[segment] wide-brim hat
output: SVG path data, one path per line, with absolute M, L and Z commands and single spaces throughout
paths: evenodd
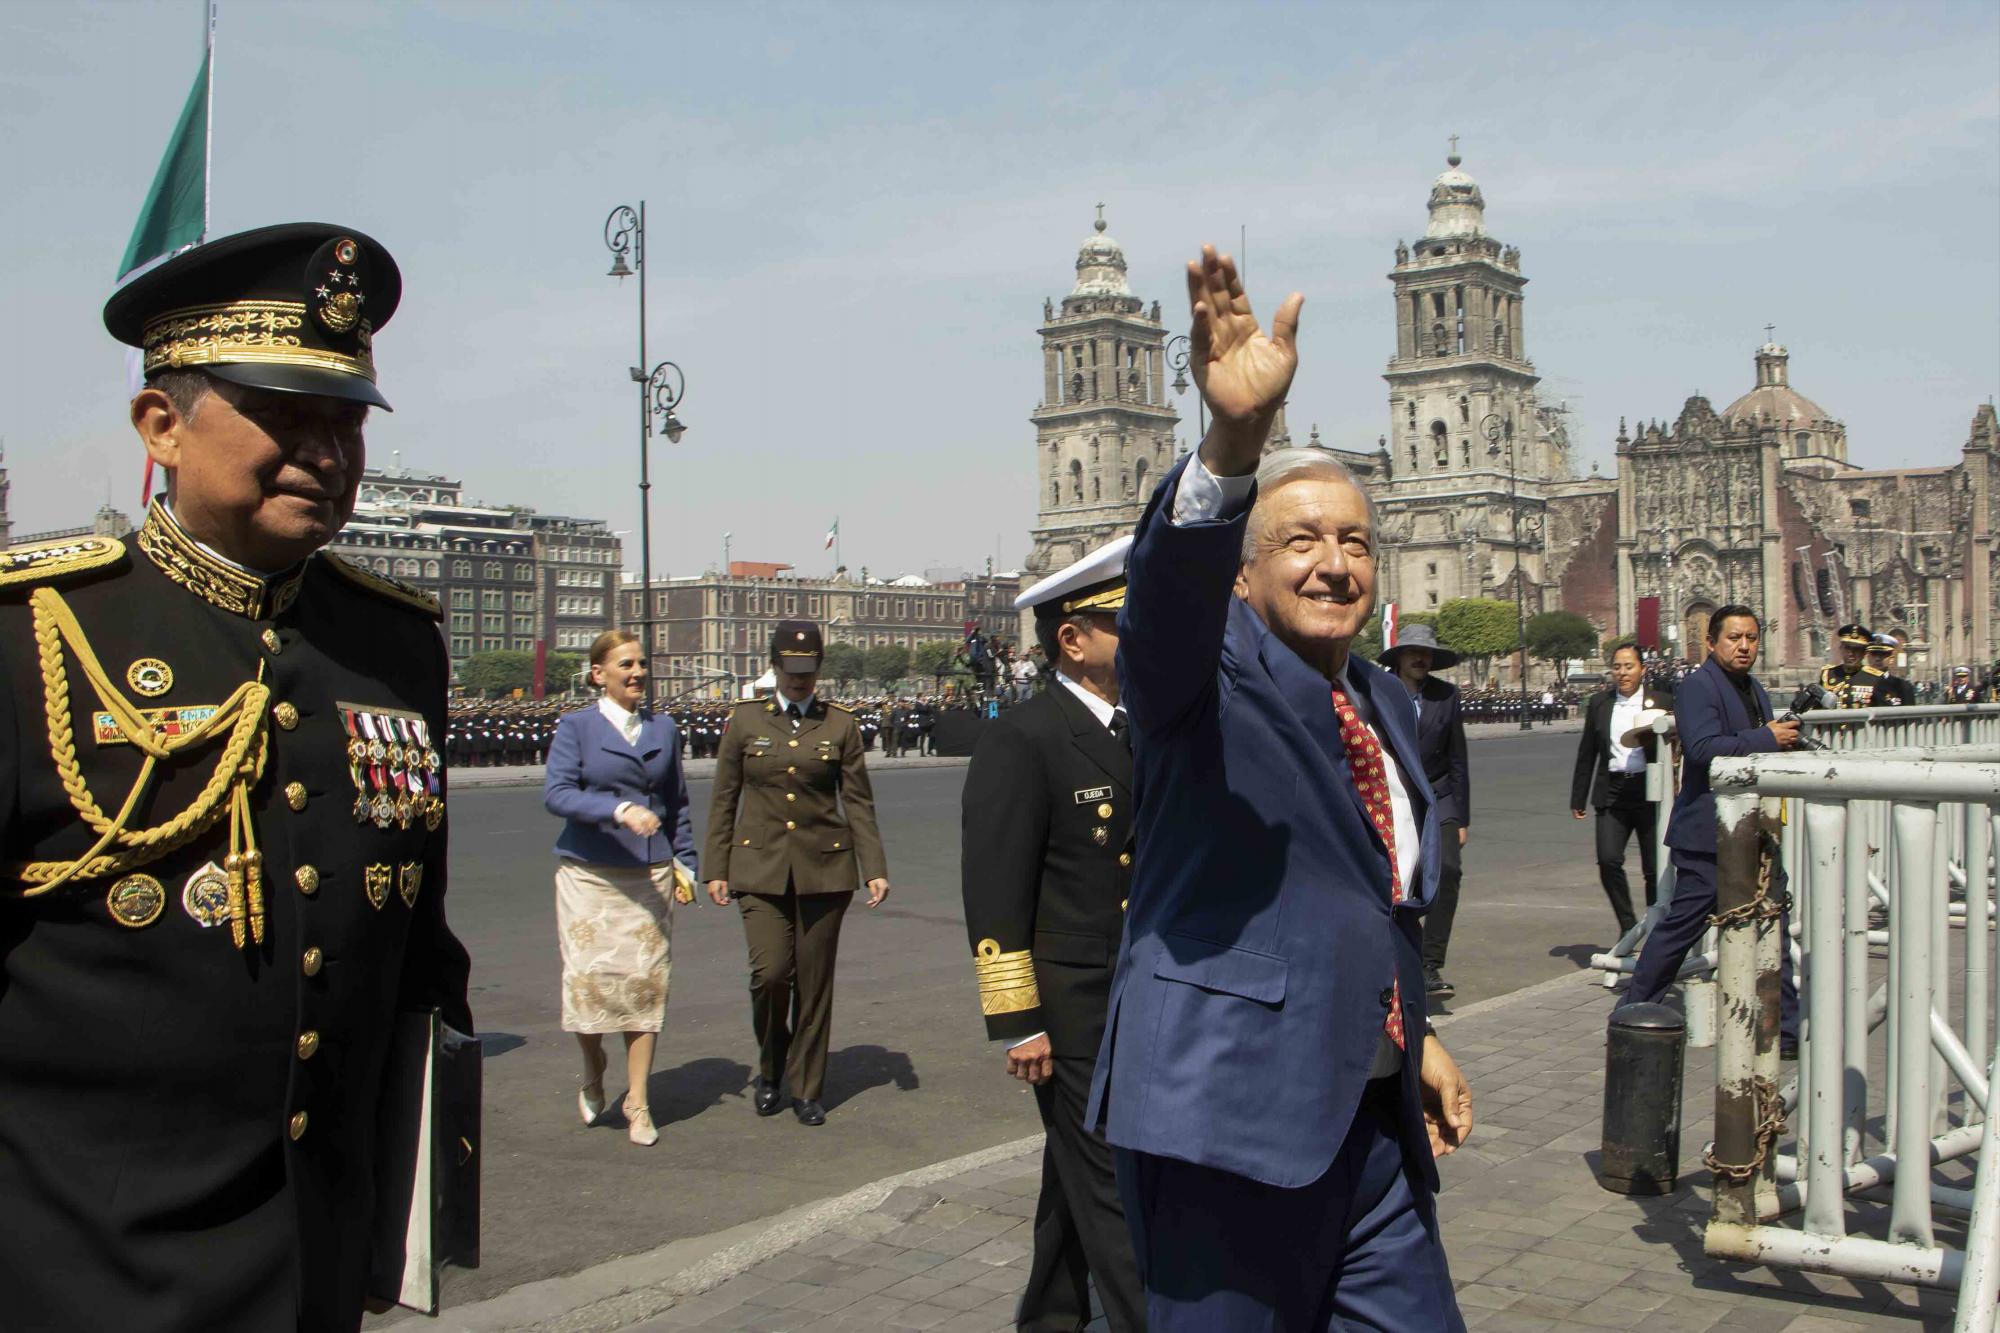
M 1431 625 L 1418 623 L 1399 628 L 1398 643 L 1384 649 L 1377 660 L 1394 670 L 1396 654 L 1407 648 L 1424 648 L 1430 650 L 1433 669 L 1442 669 L 1455 665 L 1461 660 L 1459 654 L 1440 645 Z
M 318 395 L 390 408 L 377 386 L 372 343 L 401 302 L 401 272 L 385 247 L 357 230 L 323 223 L 290 223 L 236 233 L 188 249 L 133 277 L 111 295 L 103 310 L 104 326 L 120 342 L 142 349 L 144 374 L 192 368 L 247 387 Z

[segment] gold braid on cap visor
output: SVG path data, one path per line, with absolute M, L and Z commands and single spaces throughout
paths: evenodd
M 1112 587 L 1099 589 L 1081 597 L 1065 600 L 1062 604 L 1062 613 L 1067 614 L 1088 611 L 1114 611 L 1122 609 L 1125 601 L 1126 584 L 1122 581 Z
M 182 308 L 156 317 L 146 323 L 143 334 L 144 372 L 223 364 L 274 364 L 308 366 L 356 375 L 375 383 L 376 375 L 372 360 L 369 326 L 363 321 L 358 336 L 359 354 L 351 356 L 325 348 L 305 346 L 296 331 L 305 326 L 306 306 L 299 302 L 246 300 Z

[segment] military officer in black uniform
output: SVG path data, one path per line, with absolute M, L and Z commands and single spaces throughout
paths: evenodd
M 1007 1043 L 1007 1072 L 1033 1084 L 1046 1136 L 1031 1269 L 1016 1320 L 1022 1330 L 1078 1330 L 1092 1317 L 1087 1279 L 1093 1278 L 1113 1330 L 1144 1328 L 1144 1301 L 1107 1144 L 1083 1127 L 1084 1109 L 1103 1031 L 1132 866 L 1133 763 L 1116 674 L 1117 612 L 1123 603 L 1129 537 L 1122 537 L 1041 582 L 1020 596 L 1016 609 L 1034 608 L 1038 635 L 1058 674 L 1042 694 L 1002 713 L 980 736 L 962 794 L 962 893 L 988 1037 Z
M 1860 709 L 1880 706 L 1886 702 L 1881 693 L 1887 677 L 1883 671 L 1863 659 L 1874 637 L 1865 626 L 1856 623 L 1840 626 L 1837 632 L 1840 661 L 1823 668 L 1819 683 L 1839 700 L 1839 708 Z
M 1917 700 L 1913 684 L 1907 679 L 1894 674 L 1895 655 L 1901 648 L 1901 642 L 1895 635 L 1887 632 L 1875 632 L 1866 651 L 1866 661 L 1868 666 L 1882 673 L 1883 681 L 1876 694 L 1877 706 L 1914 706 Z
M 470 1034 L 466 955 L 444 922 L 446 835 L 442 760 L 449 672 L 434 599 L 321 551 L 351 514 L 364 465 L 362 421 L 378 405 L 371 342 L 398 304 L 400 275 L 385 249 L 352 229 L 300 223 L 227 236 L 174 257 L 117 291 L 103 313 L 111 334 L 142 351 L 146 378 L 129 418 L 169 486 L 128 539 L 87 538 L 0 553 L 0 839 L 7 864 L 0 909 L 0 1324 L 10 1329 L 354 1330 L 368 1289 L 377 1123 L 384 1108 L 384 1066 L 398 1011 L 440 1009 L 447 1024 Z

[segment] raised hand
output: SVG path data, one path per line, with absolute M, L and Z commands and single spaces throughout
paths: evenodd
M 1214 457 L 1205 443 L 1203 455 L 1213 469 L 1218 462 L 1227 465 L 1227 474 L 1240 474 L 1253 468 L 1277 409 L 1283 404 L 1297 367 L 1296 335 L 1303 298 L 1297 291 L 1288 296 L 1275 315 L 1268 336 L 1259 326 L 1232 259 L 1204 244 L 1201 260 L 1188 263 L 1187 278 L 1191 310 L 1190 359 L 1198 386 L 1214 419 Z

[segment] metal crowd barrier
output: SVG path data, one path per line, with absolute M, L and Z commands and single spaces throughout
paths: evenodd
M 1833 752 L 1867 751 L 1918 760 L 1940 750 L 1964 751 L 1969 746 L 2000 745 L 2000 704 L 1962 704 L 1810 712 L 1800 715 L 1801 733 Z M 1647 769 L 1647 799 L 1654 809 L 1658 899 L 1609 950 L 1592 956 L 1589 966 L 1600 971 L 1607 990 L 1632 973 L 1645 940 L 1666 911 L 1676 884 L 1665 837 L 1677 785 L 1672 765 L 1653 762 Z M 1708 1048 L 1715 1042 L 1715 999 L 1712 979 L 1717 962 L 1715 930 L 1708 931 L 1700 948 L 1691 950 L 1677 974 L 1683 990 L 1689 1046 Z M 1664 753 L 1676 735 L 1672 716 L 1653 724 Z M 1886 944 L 1886 934 L 1877 931 L 1872 942 Z M 1954 905 L 1954 913 L 1962 916 L 1963 906 Z
M 2000 1292 L 2000 1117 L 1988 1113 L 1994 1069 L 1993 851 L 2000 842 L 2000 748 L 1983 735 L 2000 709 L 1900 709 L 1895 735 L 1917 745 L 1767 755 L 1714 762 L 1719 838 L 1717 980 L 1720 992 L 1712 1212 L 1704 1244 L 1710 1255 L 1848 1277 L 1958 1289 L 1958 1333 L 1990 1333 Z M 1797 1087 L 1779 1084 L 1779 949 L 1794 945 L 1802 1006 Z M 1848 1202 L 1889 1192 L 1886 1236 L 1850 1235 Z M 1978 1153 L 1972 1190 L 1932 1181 L 1935 1167 Z M 1935 1218 L 1940 1211 L 1969 1217 L 1963 1251 L 1939 1242 Z M 1887 981 L 1872 984 L 1870 942 L 1887 943 Z M 1869 1152 L 1871 1091 L 1883 1100 L 1879 1152 Z M 1812 729 L 1829 740 L 1858 714 L 1835 714 Z M 1796 1108 L 1796 1153 L 1781 1153 L 1779 1136 Z M 1884 1027 L 1882 1068 L 1870 1065 L 1869 1034 Z M 1794 941 L 1783 940 L 1778 926 L 1789 888 Z M 1840 735 L 1890 735 L 1876 719 Z M 1800 1227 L 1772 1225 L 1777 1218 L 1802 1208 Z M 1886 909 L 1886 931 L 1871 928 L 1871 909 Z M 1952 928 L 1961 929 L 1962 957 L 1953 963 Z M 1955 999 L 1964 1023 L 1952 1025 Z

